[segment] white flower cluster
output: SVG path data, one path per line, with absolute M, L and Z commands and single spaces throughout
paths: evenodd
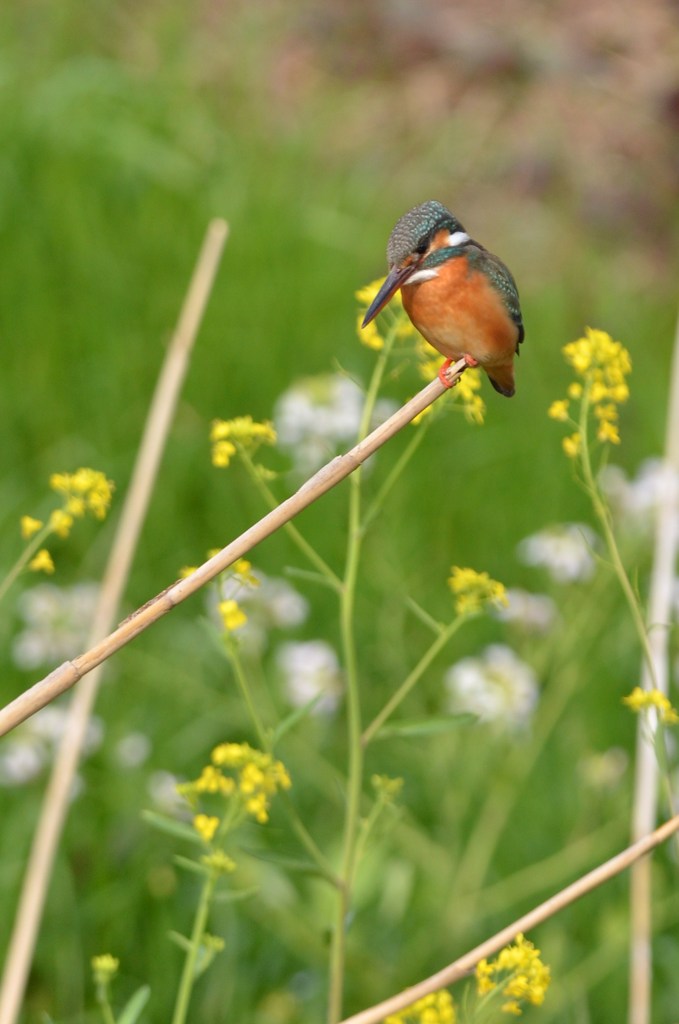
M 444 682 L 449 695 L 449 710 L 456 713 L 465 712 L 477 715 L 482 722 L 491 723 L 507 731 L 516 731 L 529 725 L 538 700 L 539 692 L 538 681 L 531 667 L 517 656 L 511 648 L 501 644 L 491 644 L 477 657 L 467 657 L 452 665 L 445 674 Z
M 349 378 L 340 374 L 324 374 L 299 380 L 279 398 L 274 411 L 274 421 L 280 446 L 291 454 L 296 470 L 302 474 L 312 473 L 334 456 L 339 447 L 348 446 L 356 440 L 364 404 L 364 394 L 360 387 Z M 380 422 L 394 411 L 395 404 L 387 400 L 379 400 L 376 405 L 375 421 Z

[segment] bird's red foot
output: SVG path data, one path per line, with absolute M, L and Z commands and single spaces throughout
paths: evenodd
M 463 357 L 468 368 L 476 368 L 479 364 L 477 360 L 469 354 L 465 353 Z
M 438 378 L 445 387 L 451 389 L 457 382 L 458 377 L 452 381 L 449 375 L 449 370 L 453 362 L 454 361 L 448 357 L 440 367 L 438 373 Z

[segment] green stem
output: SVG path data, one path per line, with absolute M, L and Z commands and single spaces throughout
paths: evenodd
M 252 695 L 246 673 L 239 655 L 236 643 L 227 632 L 224 638 L 227 653 L 231 661 L 239 688 L 251 718 L 260 748 L 270 754 L 274 754 L 270 736 L 263 723 Z M 330 863 L 317 845 L 300 818 L 289 796 L 285 791 L 281 791 L 280 796 L 288 814 L 292 826 L 298 838 L 316 865 L 321 875 L 334 887 L 338 886 L 337 877 Z
M 630 581 L 621 556 L 611 522 L 609 510 L 601 494 L 593 473 L 588 441 L 589 411 L 590 405 L 589 392 L 587 388 L 582 399 L 579 424 L 582 441 L 581 462 L 586 489 L 590 495 L 595 513 L 599 520 L 614 569 L 628 604 L 653 685 L 657 689 L 657 680 L 654 661 L 650 645 L 646 624 L 639 600 Z
M 342 1015 L 342 1000 L 346 947 L 346 925 L 350 904 L 354 869 L 363 777 L 363 751 L 361 741 L 361 716 L 358 672 L 353 624 L 355 590 L 360 550 L 360 525 L 358 518 L 360 491 L 356 486 L 352 486 L 347 566 L 340 610 L 341 633 L 346 679 L 348 740 L 348 777 L 340 880 L 331 948 L 328 1024 L 337 1024 Z M 358 475 L 358 470 L 352 478 L 352 485 Z
M 285 807 L 294 831 L 303 846 L 314 862 L 322 878 L 331 886 L 336 889 L 341 888 L 341 883 L 332 866 L 320 849 L 302 821 L 288 793 L 281 790 L 278 795 Z
M 604 589 L 604 580 L 600 577 L 595 580 L 587 605 L 579 601 L 570 615 L 568 607 L 564 608 L 564 619 L 571 624 L 562 649 L 552 646 L 550 660 L 563 668 L 553 676 L 553 683 L 541 699 L 529 745 L 514 746 L 504 759 L 497 784 L 486 792 L 481 803 L 475 798 L 474 827 L 465 845 L 456 870 L 455 889 L 463 903 L 463 912 L 457 899 L 451 906 L 451 912 L 446 923 L 451 928 L 460 917 L 471 920 L 477 915 L 483 883 L 495 852 L 514 810 L 524 782 L 533 772 L 540 756 L 557 727 L 565 708 L 576 692 L 582 680 L 581 674 L 574 669 L 577 651 L 586 648 L 599 629 L 599 619 L 593 617 L 591 609 L 596 607 L 604 622 L 609 613 L 606 602 L 612 600 L 611 588 Z
M 227 630 L 224 635 L 224 644 L 231 662 L 239 689 L 244 700 L 261 748 L 270 753 L 270 740 L 252 695 L 244 669 L 237 648 L 237 642 Z
M 361 861 L 371 832 L 377 822 L 384 807 L 383 800 L 377 800 L 373 805 L 367 818 L 364 819 L 361 825 L 357 839 L 356 846 L 355 861 L 358 865 Z
M 185 1024 L 189 1004 L 195 980 L 196 966 L 198 955 L 206 926 L 209 909 L 217 879 L 216 873 L 211 872 L 205 880 L 196 911 L 190 942 L 190 946 L 186 954 L 171 1024 Z
M 49 535 L 53 532 L 51 527 L 48 522 L 34 536 L 29 542 L 20 556 L 0 584 L 0 602 L 21 573 L 25 568 L 32 557 L 38 550 Z
M 366 729 L 362 736 L 362 744 L 365 749 L 394 711 L 408 695 L 437 655 L 441 651 L 467 618 L 469 616 L 457 616 L 448 626 L 443 629 L 401 685 Z
M 354 629 L 355 596 L 363 533 L 361 518 L 361 471 L 359 467 L 350 478 L 347 548 L 345 570 L 340 599 L 340 629 L 346 679 L 348 746 L 348 771 L 342 859 L 331 946 L 328 1006 L 328 1024 L 336 1024 L 341 1018 L 346 952 L 346 922 L 351 903 L 352 886 L 355 868 L 360 815 L 360 805 L 363 781 L 363 749 L 361 741 L 361 715 L 358 670 Z M 359 441 L 367 436 L 377 397 L 395 337 L 393 329 L 387 336 L 384 347 L 378 357 L 366 395 L 358 436 Z
M 284 530 L 302 553 L 318 571 L 329 585 L 337 592 L 341 590 L 342 582 L 338 576 L 300 532 L 293 523 L 288 522 L 283 525 Z M 240 448 L 240 454 L 247 471 L 255 486 L 270 509 L 277 507 L 279 503 L 271 490 L 258 472 L 256 466 L 245 448 Z
M 382 508 L 387 497 L 396 482 L 424 439 L 428 429 L 428 423 L 426 422 L 417 427 L 416 432 L 411 438 L 407 446 L 388 475 L 371 504 L 364 517 L 363 524 L 365 530 Z
M 107 987 L 102 986 L 97 995 L 97 1000 L 99 1004 L 104 1022 L 104 1024 L 116 1024 L 114 1014 L 109 1000 Z

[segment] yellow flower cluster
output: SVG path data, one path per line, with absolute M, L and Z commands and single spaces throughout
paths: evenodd
M 384 803 L 390 804 L 395 802 L 398 798 L 403 788 L 404 782 L 403 778 L 377 774 L 373 774 L 371 778 L 371 783 L 376 794 Z
M 206 932 L 202 935 L 201 943 L 204 948 L 215 953 L 218 953 L 223 951 L 225 947 L 225 942 L 222 937 L 213 935 Z
M 271 798 L 281 789 L 290 789 L 291 781 L 288 773 L 281 761 L 274 760 L 271 755 L 252 748 L 247 744 L 224 743 L 215 748 L 212 753 L 212 763 L 220 769 L 228 769 L 238 772 L 238 791 L 243 799 L 246 812 L 252 816 L 260 823 L 267 823 Z
M 73 473 L 53 473 L 49 481 L 51 489 L 64 496 L 62 506 L 53 510 L 46 522 L 29 515 L 20 516 L 20 533 L 23 540 L 30 542 L 19 563 L 23 568 L 25 564 L 30 571 L 51 574 L 56 570 L 50 552 L 44 548 L 36 549 L 41 542 L 52 533 L 64 539 L 68 537 L 75 520 L 89 513 L 99 520 L 104 519 L 110 507 L 114 485 L 103 473 L 89 468 L 81 468 Z
M 487 572 L 480 573 L 473 569 L 453 566 L 448 582 L 455 598 L 455 608 L 457 613 L 461 615 L 469 615 L 481 612 L 487 605 L 503 606 L 507 604 L 506 590 L 503 584 L 491 578 Z
M 562 442 L 567 457 L 574 458 L 581 454 L 583 441 L 581 424 L 570 413 L 570 401 L 580 402 L 585 415 L 592 408 L 597 424 L 597 439 L 603 443 L 620 443 L 618 424 L 618 406 L 626 401 L 629 396 L 629 389 L 626 378 L 631 371 L 631 360 L 628 352 L 621 343 L 613 340 L 608 333 L 587 327 L 585 336 L 564 346 L 563 351 L 565 359 L 575 372 L 577 379 L 568 388 L 567 398 L 554 401 L 549 408 L 549 416 L 557 421 L 570 422 L 578 428 Z
M 221 849 L 213 850 L 201 858 L 201 863 L 210 870 L 218 875 L 230 874 L 235 871 L 237 865 L 233 859 Z
M 63 509 L 52 513 L 51 521 L 54 531 L 61 536 L 66 536 L 74 519 L 84 517 L 87 512 L 92 513 L 99 521 L 104 519 L 110 507 L 114 485 L 102 472 L 87 468 L 80 468 L 74 473 L 56 473 L 50 477 L 50 487 L 55 491 L 64 495 L 65 502 Z
M 470 422 L 481 425 L 484 421 L 486 406 L 480 394 L 482 381 L 481 371 L 474 369 L 467 369 L 458 381 L 455 390 L 455 394 L 461 405 L 466 418 Z
M 110 954 L 100 954 L 92 957 L 91 962 L 94 981 L 97 986 L 107 985 L 117 972 L 119 967 L 119 960 Z
M 550 981 L 550 969 L 540 961 L 540 951 L 520 933 L 513 944 L 503 949 L 495 960 L 489 961 L 485 958 L 478 963 L 476 970 L 477 989 L 479 994 L 483 995 L 497 989 L 508 999 L 501 1007 L 503 1012 L 514 1015 L 522 1015 L 522 1003 L 538 1006 L 543 1003 Z
M 20 520 L 20 530 L 22 539 L 28 540 L 41 529 L 43 525 L 42 521 L 27 515 L 23 515 Z
M 220 592 L 224 595 L 217 605 L 225 631 L 231 632 L 245 625 L 248 617 L 232 594 L 239 594 L 242 587 L 259 587 L 259 581 L 252 571 L 251 562 L 241 557 L 224 573 L 220 577 Z
M 54 574 L 55 570 L 54 562 L 50 553 L 46 548 L 41 548 L 36 554 L 28 563 L 28 569 L 33 572 L 43 572 L 48 575 Z
M 228 571 L 239 583 L 253 587 L 258 587 L 260 583 L 259 579 L 252 573 L 252 565 L 246 558 L 238 558 Z
M 417 366 L 419 374 L 425 381 L 432 381 L 437 375 L 440 367 L 442 363 L 442 359 L 439 353 L 418 333 L 415 342 L 415 352 L 417 359 Z
M 446 989 L 442 989 L 425 996 L 402 1011 L 388 1016 L 383 1024 L 455 1024 L 456 1016 L 455 1009 L 452 997 Z
M 362 310 L 357 317 L 357 332 L 362 344 L 376 351 L 381 350 L 384 346 L 384 339 L 379 331 L 375 320 L 373 320 L 363 328 L 362 323 L 365 314 Z
M 220 796 L 228 801 L 235 800 L 245 816 L 249 815 L 262 824 L 268 822 L 271 799 L 279 790 L 291 788 L 291 780 L 283 764 L 268 754 L 253 748 L 249 744 L 225 743 L 214 748 L 211 755 L 211 763 L 204 767 L 198 779 L 178 786 L 178 790 L 195 809 L 205 794 Z M 211 841 L 219 826 L 219 818 L 202 812 L 196 814 L 193 821 L 194 827 L 207 844 Z M 236 819 L 235 815 L 229 815 L 233 823 Z
M 363 329 L 362 324 L 365 314 L 372 303 L 384 281 L 384 277 L 374 281 L 354 293 L 360 307 L 357 317 L 357 334 L 360 341 L 365 346 L 379 352 L 384 347 L 385 341 L 377 326 L 375 319 Z M 398 308 L 402 311 L 400 291 L 395 294 L 392 300 L 395 309 Z
M 222 600 L 218 604 L 218 611 L 221 617 L 225 630 L 231 632 L 243 626 L 247 621 L 247 616 L 235 599 L 230 598 Z
M 270 421 L 256 422 L 249 414 L 229 420 L 216 419 L 212 423 L 210 433 L 210 440 L 212 447 L 212 464 L 218 468 L 226 468 L 237 453 L 239 446 L 243 448 L 254 448 L 262 444 L 275 445 L 277 440 L 275 428 Z
M 480 425 L 484 423 L 486 404 L 481 396 L 482 380 L 481 370 L 468 368 L 458 380 L 453 393 L 459 403 L 468 422 L 475 423 Z M 411 325 L 411 329 L 416 335 L 415 350 L 418 361 L 419 373 L 424 380 L 431 381 L 436 377 L 443 362 L 440 355 Z
M 629 695 L 623 698 L 623 703 L 636 713 L 652 708 L 656 709 L 661 722 L 667 725 L 673 725 L 679 723 L 679 714 L 666 695 L 656 688 L 647 689 L 637 686 Z
M 210 843 L 213 839 L 219 825 L 219 818 L 216 816 L 211 816 L 201 813 L 194 816 L 193 822 L 193 826 L 205 843 Z

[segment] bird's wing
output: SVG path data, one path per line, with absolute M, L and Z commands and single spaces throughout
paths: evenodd
M 517 344 L 517 353 L 518 346 L 524 339 L 525 334 L 517 286 L 512 274 L 503 262 L 492 253 L 486 252 L 485 259 L 488 275 L 493 285 L 500 294 L 513 322 L 517 325 L 519 333 Z

